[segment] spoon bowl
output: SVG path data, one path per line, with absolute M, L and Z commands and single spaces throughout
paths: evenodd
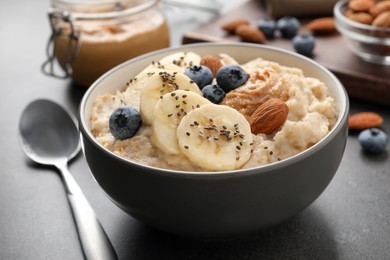
M 24 110 L 21 116 L 19 126 L 19 138 L 22 149 L 30 159 L 40 164 L 55 166 L 59 171 L 65 186 L 71 208 L 78 232 L 84 254 L 86 259 L 106 260 L 117 259 L 116 254 L 103 228 L 97 218 L 92 208 L 71 174 L 68 169 L 68 161 L 75 157 L 80 151 L 80 139 L 76 119 L 57 104 L 51 101 L 43 99 L 39 99 L 29 104 Z
M 79 138 L 79 134 L 77 128 L 77 120 L 69 114 L 61 107 L 53 102 L 48 100 L 41 99 L 33 102 L 27 106 L 22 114 L 19 125 L 21 146 L 25 153 L 29 157 L 35 162 L 46 165 L 53 165 L 53 160 L 70 160 L 78 154 L 81 148 Z

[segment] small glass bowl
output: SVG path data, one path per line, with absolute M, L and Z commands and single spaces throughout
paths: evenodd
M 344 0 L 336 3 L 334 7 L 334 13 L 336 28 L 348 41 L 348 43 L 352 51 L 361 58 L 366 61 L 378 64 L 386 65 L 390 65 L 390 28 L 377 27 L 356 22 L 344 16 L 344 13 L 347 8 L 348 1 Z

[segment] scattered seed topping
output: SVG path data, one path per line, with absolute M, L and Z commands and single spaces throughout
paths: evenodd
M 186 132 L 186 135 L 189 136 L 190 136 L 190 132 Z
M 166 116 L 170 117 L 174 114 L 171 114 L 173 113 L 169 114 Z
M 185 145 L 184 147 L 185 149 L 189 149 L 189 146 Z
M 272 155 L 273 155 L 273 151 L 270 151 L 269 154 Z

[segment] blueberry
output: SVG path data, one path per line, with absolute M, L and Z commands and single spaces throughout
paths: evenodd
M 274 38 L 274 34 L 276 30 L 276 24 L 275 20 L 271 19 L 263 19 L 258 22 L 258 29 L 262 31 L 268 40 Z
M 312 35 L 308 34 L 304 34 L 302 35 L 298 35 L 293 38 L 293 45 L 297 53 L 307 56 L 311 56 L 315 46 L 315 39 Z
M 116 139 L 123 140 L 134 136 L 137 131 L 142 123 L 141 117 L 139 111 L 131 107 L 126 106 L 122 106 L 114 110 L 110 116 L 109 121 L 109 126 L 111 133 Z
M 201 90 L 204 86 L 205 86 L 211 83 L 213 79 L 213 74 L 211 70 L 208 67 L 200 65 L 195 65 L 185 70 L 184 74 L 196 83 Z
M 212 84 L 205 86 L 202 90 L 203 96 L 207 99 L 213 103 L 218 104 L 220 103 L 225 96 L 225 93 L 223 89 L 216 85 L 210 85 Z
M 225 65 L 219 69 L 216 75 L 216 77 L 217 85 L 221 87 L 226 93 L 244 84 L 248 79 L 248 75 L 240 66 L 236 65 Z
M 283 38 L 287 38 L 290 39 L 294 37 L 297 33 L 299 29 L 300 25 L 299 21 L 297 18 L 290 16 L 284 16 L 277 21 L 277 27 L 280 31 Z
M 373 154 L 378 154 L 384 152 L 386 148 L 386 146 L 388 142 L 388 138 L 385 132 L 377 128 L 370 128 L 372 129 L 367 129 L 361 132 L 358 137 L 360 144 L 365 152 Z

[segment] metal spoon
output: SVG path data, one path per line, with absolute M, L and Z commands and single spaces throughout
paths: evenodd
M 21 116 L 19 126 L 19 138 L 22 149 L 28 157 L 39 164 L 55 166 L 60 172 L 63 179 L 83 250 L 86 259 L 95 260 L 101 259 L 106 260 L 117 259 L 117 256 L 106 234 L 86 198 L 70 173 L 67 166 L 69 161 L 79 153 L 80 149 L 80 142 L 76 119 L 65 111 L 60 105 L 48 100 L 41 99 L 32 102 L 25 108 Z

